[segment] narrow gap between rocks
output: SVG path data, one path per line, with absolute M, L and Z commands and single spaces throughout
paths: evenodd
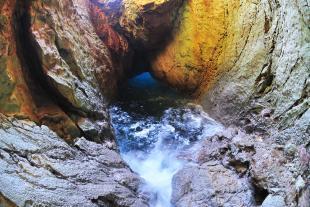
M 17 1 L 14 13 L 14 29 L 17 48 L 17 54 L 22 66 L 22 72 L 37 110 L 38 119 L 41 123 L 39 124 L 46 124 L 51 128 L 56 130 L 57 134 L 61 137 L 67 136 L 65 132 L 60 132 L 59 126 L 56 126 L 59 121 L 53 119 L 53 115 L 58 108 L 64 113 L 64 116 L 68 116 L 68 118 L 74 114 L 76 115 L 83 116 L 84 112 L 78 110 L 64 97 L 58 91 L 53 85 L 44 71 L 40 57 L 36 48 L 36 42 L 31 32 L 31 19 L 30 12 L 31 0 L 27 0 L 23 1 Z M 72 135 L 76 137 L 83 135 L 81 130 Z
M 77 109 L 64 98 L 52 85 L 49 80 L 42 67 L 42 62 L 40 61 L 40 57 L 36 49 L 36 43 L 31 33 L 31 17 L 29 13 L 30 8 L 31 0 L 27 0 L 23 1 L 18 1 L 16 5 L 14 18 L 15 32 L 17 47 L 18 55 L 23 67 L 23 72 L 28 85 L 31 89 L 32 95 L 38 107 L 42 106 L 47 105 L 51 102 L 57 102 L 55 103 L 66 111 L 78 113 Z
M 253 181 L 252 183 L 253 189 L 253 193 L 256 205 L 260 206 L 269 194 L 269 192 L 265 189 L 261 187 Z

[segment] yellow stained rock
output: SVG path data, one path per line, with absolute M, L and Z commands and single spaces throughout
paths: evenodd
M 201 85 L 202 81 L 210 83 L 215 80 L 220 70 L 218 66 L 226 57 L 221 56 L 226 47 L 225 43 L 233 38 L 233 23 L 235 19 L 235 15 L 239 7 L 239 3 L 231 0 L 191 0 L 185 4 L 179 15 L 179 23 L 175 29 L 173 39 L 159 55 L 153 60 L 153 72 L 157 77 L 166 81 L 176 87 L 185 89 L 194 90 Z M 228 35 L 230 32 L 231 36 Z

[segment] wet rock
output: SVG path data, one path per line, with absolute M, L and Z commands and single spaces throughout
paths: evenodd
M 20 121 L 0 116 L 0 171 L 1 175 L 0 180 L 0 204 L 6 205 L 2 198 L 3 195 L 9 203 L 14 203 L 19 206 L 35 205 L 56 206 L 135 206 L 139 207 L 146 206 L 146 198 L 139 196 L 138 187 L 141 182 L 140 178 L 129 169 L 116 151 L 108 149 L 103 145 L 88 141 L 83 138 L 76 139 L 74 146 L 70 146 L 53 132 L 44 126 L 39 127 L 34 123 L 30 121 Z

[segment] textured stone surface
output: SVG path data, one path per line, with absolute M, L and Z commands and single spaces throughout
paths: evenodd
M 283 197 L 279 196 L 267 196 L 267 197 L 264 201 L 262 205 L 262 207 L 280 207 L 285 206 L 285 203 Z
M 137 188 L 140 181 L 123 162 L 116 151 L 106 107 L 108 101 L 116 92 L 117 86 L 136 64 L 132 62 L 146 61 L 141 66 L 148 66 L 149 57 L 156 57 L 151 61 L 153 75 L 177 88 L 195 92 L 210 115 L 226 124 L 234 124 L 243 128 L 244 132 L 233 128 L 197 144 L 196 151 L 185 152 L 184 157 L 194 163 L 185 166 L 174 178 L 173 203 L 177 206 L 256 206 L 309 206 L 310 143 L 309 72 L 309 3 L 305 0 L 290 1 L 262 0 L 245 1 L 223 0 L 194 0 L 190 1 L 172 0 L 70 0 L 30 1 L 0 0 L 0 113 L 26 121 L 21 121 L 0 116 L 0 203 L 9 206 L 19 205 L 86 206 L 145 206 L 145 199 L 138 196 Z M 82 136 L 102 144 L 86 141 Z M 71 144 L 64 142 L 59 135 Z
M 188 164 L 175 175 L 173 181 L 173 193 L 172 202 L 177 206 L 258 206 L 263 204 L 263 206 L 275 206 L 275 203 L 280 206 L 306 206 L 307 198 L 309 201 L 309 186 L 302 184 L 309 182 L 309 159 L 304 163 L 304 158 L 310 155 L 309 149 L 302 148 L 303 156 L 297 152 L 291 155 L 285 154 L 285 146 L 269 142 L 262 137 L 257 135 L 249 135 L 235 128 L 229 128 L 212 137 L 209 137 L 199 143 L 192 149 L 184 153 L 184 158 L 192 162 Z
M 39 85 L 34 83 L 30 84 L 32 81 L 30 77 L 31 72 L 27 72 L 24 64 L 20 60 L 21 51 L 20 50 L 21 46 L 16 39 L 16 29 L 15 25 L 16 21 L 15 15 L 16 1 L 4 1 L 1 5 L 1 28 L 0 43 L 1 47 L 0 52 L 0 61 L 1 73 L 0 77 L 1 81 L 0 94 L 0 112 L 8 115 L 20 117 L 28 118 L 34 121 L 44 123 L 53 129 L 65 139 L 69 139 L 73 136 L 78 136 L 80 132 L 72 121 L 55 102 L 48 98 Z M 32 53 L 28 51 L 28 55 Z M 58 123 L 54 123 L 56 119 Z
M 29 121 L 20 121 L 0 116 L 0 175 L 0 204 L 6 205 L 12 202 L 19 206 L 106 206 L 134 206 L 139 207 L 146 206 L 146 199 L 138 195 L 138 188 L 140 180 L 126 165 L 116 151 L 109 149 L 107 145 L 102 144 L 98 144 L 88 141 L 84 138 L 77 138 L 71 147 L 45 126 L 40 127 Z
M 309 63 L 309 28 L 305 25 L 309 24 L 309 7 L 305 1 L 283 1 L 279 2 L 273 1 L 260 1 L 255 4 L 251 1 L 250 5 L 241 4 L 240 15 L 242 17 L 242 11 L 249 12 L 246 8 L 250 6 L 252 12 L 252 16 L 238 19 L 237 23 L 249 27 L 249 29 L 243 29 L 239 25 L 240 36 L 233 41 L 229 41 L 229 49 L 225 49 L 223 55 L 225 63 L 224 67 L 220 64 L 218 65 L 219 69 L 224 71 L 217 83 L 211 86 L 205 88 L 210 88 L 203 99 L 206 107 L 211 107 L 214 115 L 225 121 L 229 120 L 231 116 L 239 116 L 245 111 L 257 120 L 261 119 L 260 113 L 266 109 L 271 111 L 270 117 L 265 117 L 260 121 L 256 121 L 250 118 L 252 123 L 266 123 L 266 125 L 274 126 L 285 133 L 274 138 L 281 142 L 285 142 L 291 139 L 295 142 L 306 144 L 309 140 L 309 76 L 310 72 Z M 234 32 L 228 32 L 228 37 L 234 36 Z M 235 50 L 237 55 L 233 55 Z
M 169 38 L 169 31 L 172 30 L 177 13 L 183 1 L 181 0 L 111 0 L 92 0 L 95 2 L 107 13 L 110 20 L 109 21 L 113 26 L 119 28 L 120 32 L 124 34 L 136 50 L 145 50 L 156 49 L 165 42 L 165 39 Z
M 6 1 L 1 2 L 1 34 L 0 43 L 1 61 L 0 65 L 1 69 L 0 112 L 5 114 L 28 118 L 41 124 L 47 125 L 59 135 L 68 141 L 72 141 L 76 137 L 83 135 L 96 141 L 101 141 L 102 137 L 113 139 L 109 122 L 109 118 L 106 112 L 106 106 L 108 102 L 117 92 L 117 84 L 123 76 L 123 59 L 111 57 L 125 52 L 128 48 L 125 40 L 115 38 L 110 31 L 111 38 L 107 41 L 100 39 L 98 27 L 94 27 L 88 0 L 52 1 Z M 88 119 L 88 126 L 92 122 L 92 129 L 98 129 L 96 133 L 81 130 L 79 124 Z M 114 45 L 119 45 L 124 51 L 113 51 Z
M 48 77 L 51 82 L 57 89 L 73 106 L 85 111 L 98 111 L 102 110 L 103 98 L 99 93 L 101 91 L 107 96 L 112 93 L 115 93 L 117 78 L 108 49 L 102 42 L 96 34 L 89 15 L 88 1 L 84 0 L 71 0 L 66 2 L 60 1 L 34 1 L 31 5 L 31 30 L 39 56 L 41 60 L 44 72 Z
M 273 125 L 281 130 L 296 126 L 293 130 L 288 130 L 284 133 L 290 136 L 280 134 L 277 139 L 286 141 L 293 136 L 300 143 L 307 140 L 309 120 L 309 84 L 310 64 L 309 33 L 309 6 L 306 1 L 291 1 L 287 0 L 279 2 L 271 0 L 257 1 L 240 1 L 226 0 L 210 1 L 198 0 L 186 2 L 178 17 L 179 22 L 174 29 L 174 37 L 153 61 L 153 72 L 155 76 L 178 88 L 193 91 L 200 95 L 204 106 L 212 116 L 227 123 L 237 122 L 237 117 L 244 112 L 251 113 L 250 117 L 260 118 L 258 114 L 263 111 L 269 110 L 269 125 Z M 266 124 L 267 119 L 261 121 Z
M 184 207 L 193 206 L 197 207 L 216 206 L 253 206 L 253 195 L 252 197 L 250 186 L 247 182 L 246 178 L 241 178 L 232 170 L 223 167 L 222 165 L 214 163 L 206 163 L 199 166 L 188 166 L 179 171 L 173 178 L 173 186 L 174 190 L 172 196 L 172 203 L 179 207 Z
M 31 97 L 29 89 L 22 74 L 22 68 L 18 59 L 16 45 L 14 37 L 13 20 L 12 14 L 15 6 L 15 0 L 11 1 L 1 1 L 0 8 L 0 113 L 6 113 L 12 115 L 17 114 L 23 116 L 28 116 L 35 120 L 36 118 L 33 111 L 35 107 Z
M 129 45 L 129 43 L 125 36 L 120 33 L 113 27 L 114 25 L 112 21 L 112 17 L 108 9 L 100 3 L 95 0 L 91 0 L 90 3 L 89 13 L 94 27 L 96 32 L 99 37 L 108 48 L 111 54 L 112 62 L 113 62 L 113 66 L 118 72 L 118 77 L 120 80 L 124 76 L 126 76 L 129 70 L 134 70 L 131 68 L 133 53 L 132 49 Z M 114 9 L 111 11 L 115 11 L 113 6 Z
M 227 1 L 223 0 L 217 1 L 211 1 L 197 0 L 195 1 L 185 1 L 183 8 L 180 11 L 172 40 L 167 45 L 163 51 L 157 56 L 153 62 L 153 68 L 152 70 L 156 77 L 164 80 L 175 87 L 188 90 L 195 90 L 204 82 L 203 78 L 207 77 L 209 82 L 214 80 L 216 74 L 217 66 L 220 53 L 226 50 L 225 45 L 225 38 L 230 27 L 235 25 L 228 25 L 233 22 L 235 17 L 238 13 L 240 5 L 238 1 Z M 253 8 L 249 7 L 246 10 L 250 17 Z M 238 31 L 234 31 L 234 35 L 239 35 Z M 231 45 L 231 40 L 227 40 Z

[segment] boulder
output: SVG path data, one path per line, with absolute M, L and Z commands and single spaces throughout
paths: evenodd
M 253 206 L 254 200 L 249 184 L 246 178 L 240 178 L 237 173 L 229 169 L 218 163 L 211 162 L 196 166 L 189 166 L 185 167 L 174 176 L 172 184 L 173 190 L 171 202 L 177 207 L 184 207 L 193 206 L 197 207 L 216 206 Z
M 22 121 L 12 118 L 8 118 L 1 115 L 0 120 L 0 205 L 12 204 L 13 203 L 19 206 L 88 206 L 111 206 L 120 207 L 131 206 L 142 207 L 147 206 L 147 198 L 143 197 L 138 191 L 138 187 L 142 182 L 139 177 L 130 170 L 115 150 L 107 148 L 104 144 L 99 144 L 89 141 L 82 137 L 75 139 L 73 145 L 69 145 L 46 126 L 38 126 L 34 123 L 30 121 Z

